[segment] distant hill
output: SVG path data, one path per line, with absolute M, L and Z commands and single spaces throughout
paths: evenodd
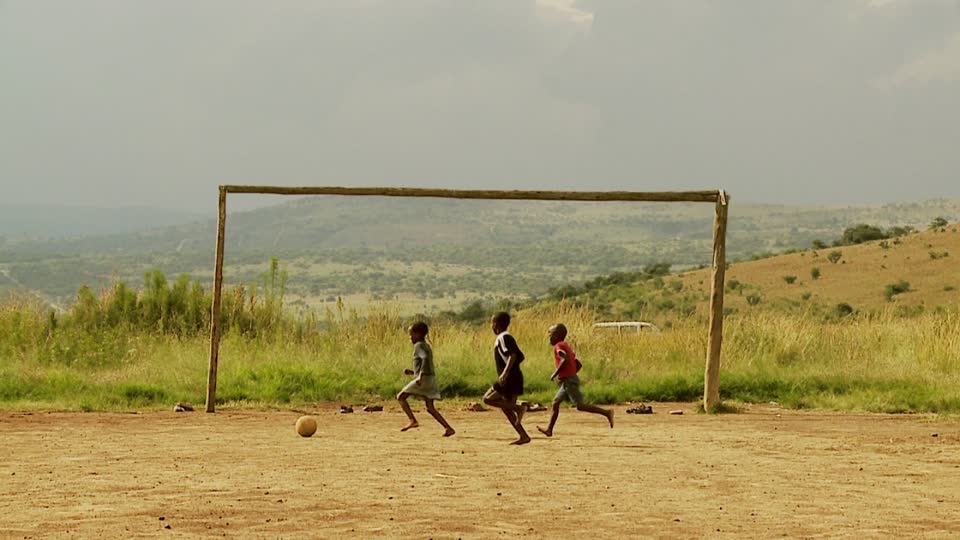
M 144 207 L 107 208 L 75 207 L 57 205 L 18 205 L 0 204 L 0 236 L 25 238 L 31 240 L 55 238 L 73 238 L 92 235 L 127 234 L 207 219 L 209 217 L 195 213 L 173 210 Z
M 889 309 L 908 315 L 919 311 L 960 304 L 960 225 L 948 225 L 937 229 L 853 245 L 812 249 L 751 260 L 730 263 L 726 273 L 725 306 L 726 313 L 743 313 L 769 310 L 795 312 L 810 312 L 827 317 L 843 316 L 855 312 L 867 313 Z M 665 274 L 663 268 L 649 267 L 644 271 L 599 277 L 583 285 L 554 288 L 540 307 L 545 307 L 560 300 L 591 306 L 607 318 L 648 320 L 660 324 L 688 317 L 706 318 L 712 273 L 710 267 L 674 274 Z
M 257 283 L 272 257 L 278 257 L 288 273 L 288 299 L 316 305 L 342 294 L 356 300 L 399 297 L 408 299 L 416 310 L 456 306 L 473 297 L 536 297 L 554 288 L 611 273 L 633 271 L 660 261 L 679 269 L 710 263 L 713 205 L 670 203 L 583 203 L 327 197 L 312 197 L 246 212 L 231 213 L 227 219 L 226 282 Z M 40 239 L 0 234 L 0 265 L 15 281 L 0 276 L 0 288 L 27 288 L 67 302 L 81 284 L 96 286 L 120 279 L 138 287 L 144 272 L 157 267 L 169 276 L 185 272 L 208 284 L 212 274 L 215 223 L 211 215 L 175 225 L 130 232 L 77 235 Z M 943 199 L 903 204 L 827 207 L 739 204 L 734 196 L 730 213 L 728 257 L 733 260 L 809 246 L 813 240 L 831 241 L 847 226 L 862 222 L 888 227 L 909 225 L 922 229 L 935 217 L 960 218 L 960 201 Z
M 945 306 L 960 303 L 960 225 L 950 225 L 941 229 L 920 232 L 896 239 L 878 240 L 856 245 L 810 250 L 753 261 L 739 262 L 731 265 L 726 274 L 728 289 L 732 283 L 735 287 L 725 297 L 725 305 L 733 309 L 744 310 L 765 305 L 782 308 L 801 308 L 813 304 L 824 306 L 829 310 L 846 303 L 855 310 L 867 311 L 884 307 L 908 308 Z M 710 276 L 709 271 L 705 269 L 681 275 L 684 286 L 707 294 Z M 909 289 L 896 294 L 896 284 L 909 283 Z M 835 252 L 841 255 L 832 263 L 829 256 Z M 812 278 L 816 270 L 820 270 L 817 279 Z M 886 289 L 894 285 L 891 296 Z M 754 306 L 747 301 L 753 296 Z

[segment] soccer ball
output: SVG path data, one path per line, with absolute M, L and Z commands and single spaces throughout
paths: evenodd
M 301 416 L 296 423 L 296 432 L 303 437 L 310 437 L 317 431 L 317 423 L 314 417 L 310 416 Z

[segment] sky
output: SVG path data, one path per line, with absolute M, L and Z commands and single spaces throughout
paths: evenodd
M 215 207 L 217 184 L 402 186 L 500 189 L 667 190 L 724 188 L 741 201 L 792 204 L 850 204 L 960 196 L 960 0 L 262 0 L 163 0 L 0 0 L 0 204 L 42 203 L 109 207 L 146 206 L 198 211 Z M 239 203 L 255 207 L 265 199 L 247 199 Z

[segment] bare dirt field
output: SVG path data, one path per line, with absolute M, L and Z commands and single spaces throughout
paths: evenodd
M 695 415 L 689 405 L 655 405 L 656 415 L 634 416 L 617 407 L 617 427 L 611 431 L 600 417 L 564 409 L 553 440 L 537 434 L 529 446 L 508 446 L 512 431 L 500 413 L 459 411 L 450 403 L 441 403 L 458 434 L 446 440 L 430 417 L 420 412 L 421 428 L 401 434 L 404 417 L 397 411 L 340 415 L 333 407 L 315 409 L 321 428 L 314 438 L 299 438 L 292 427 L 299 413 L 286 411 L 246 411 L 126 414 L 0 412 L 0 538 L 73 537 L 245 537 L 270 538 L 409 537 L 413 538 L 580 537 L 626 538 L 647 537 L 960 537 L 960 423 L 930 417 L 803 413 L 758 406 L 738 415 Z M 524 423 L 531 429 L 547 421 L 546 413 L 530 413 Z M 664 414 L 677 406 L 687 410 L 681 417 Z

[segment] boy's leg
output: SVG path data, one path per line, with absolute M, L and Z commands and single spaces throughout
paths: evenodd
M 577 410 L 588 412 L 605 416 L 608 420 L 610 427 L 613 428 L 614 424 L 614 411 L 611 409 L 605 409 L 591 404 L 583 403 L 577 403 Z
M 562 403 L 570 398 L 568 394 L 566 381 L 562 379 L 559 383 L 559 387 L 553 401 L 551 418 L 548 426 L 546 430 L 539 427 L 537 428 L 540 432 L 549 437 L 552 437 L 554 427 L 557 421 Z
M 507 395 L 503 394 L 491 387 L 485 394 L 482 401 L 487 405 L 502 409 L 512 424 L 516 423 L 518 414 L 519 407 L 516 403 L 516 396 L 511 400 Z
M 561 391 L 565 393 L 575 403 L 578 410 L 606 416 L 611 428 L 613 427 L 613 410 L 604 409 L 600 407 L 586 403 L 580 389 L 580 384 L 579 377 L 573 376 L 563 381 Z M 561 394 L 558 391 L 558 396 Z
M 444 438 L 454 435 L 455 431 L 434 406 L 434 399 L 425 399 L 427 411 L 445 428 Z
M 490 388 L 484 396 L 483 401 L 490 406 L 500 408 L 519 435 L 519 439 L 510 444 L 526 444 L 531 440 L 519 421 L 517 413 L 518 406 L 516 403 L 516 396 L 510 396 L 502 394 L 493 388 Z
M 404 432 L 413 428 L 420 427 L 407 401 L 410 394 L 402 391 L 397 397 L 398 400 L 402 409 L 408 417 L 409 421 L 408 425 L 402 428 L 401 431 Z
M 555 398 L 552 405 L 552 411 L 551 416 L 548 427 L 544 429 L 537 426 L 537 428 L 540 432 L 548 437 L 552 437 L 554 428 L 559 416 L 561 404 L 565 401 L 562 399 Z
M 516 404 L 517 396 L 511 396 L 508 402 L 511 407 L 508 416 L 508 420 L 512 415 L 511 423 L 518 434 L 519 438 L 510 444 L 514 445 L 522 445 L 531 442 L 531 439 L 523 427 L 521 421 L 523 415 L 516 412 L 521 408 Z M 505 414 L 508 413 L 508 409 L 504 409 Z

